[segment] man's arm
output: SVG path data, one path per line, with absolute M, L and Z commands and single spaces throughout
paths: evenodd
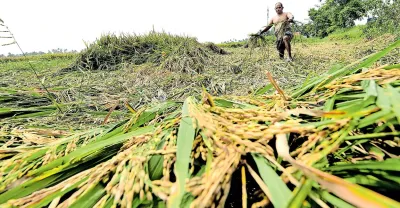
M 259 34 L 260 34 L 267 32 L 271 27 L 272 29 L 273 23 L 273 19 L 271 19 L 268 23 L 268 25 L 262 30 L 261 30 Z

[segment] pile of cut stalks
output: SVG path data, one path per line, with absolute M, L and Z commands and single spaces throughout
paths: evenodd
M 121 64 L 129 64 L 138 65 L 146 63 L 150 63 L 172 71 L 197 74 L 202 72 L 206 64 L 211 61 L 211 52 L 216 53 L 223 53 L 217 46 L 207 45 L 200 44 L 195 38 L 172 35 L 164 32 L 158 33 L 154 31 L 144 35 L 137 35 L 123 34 L 119 35 L 111 34 L 107 34 L 103 35 L 93 43 L 87 45 L 86 49 L 79 53 L 77 59 L 70 67 L 63 69 L 64 73 L 73 70 L 116 70 L 121 67 Z
M 101 127 L 84 132 L 72 133 L 57 139 L 34 132 L 21 130 L 1 133 L 0 160 L 0 207 L 279 207 L 399 207 L 400 173 L 399 147 L 400 143 L 400 65 L 378 66 L 374 63 L 400 45 L 399 40 L 382 51 L 342 68 L 330 70 L 322 76 L 311 79 L 289 93 L 282 91 L 267 71 L 271 83 L 250 96 L 238 97 L 213 97 L 205 91 L 201 96 L 188 97 L 183 103 L 170 101 L 133 111 L 132 119 L 107 127 Z M 276 94 L 264 95 L 270 89 L 276 89 Z

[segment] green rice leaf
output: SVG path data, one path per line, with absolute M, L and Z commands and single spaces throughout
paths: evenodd
M 153 155 L 148 162 L 148 166 L 149 176 L 151 180 L 157 180 L 161 179 L 161 178 L 163 174 L 163 165 L 164 157 L 161 155 Z
M 364 91 L 366 92 L 366 95 L 364 99 L 365 100 L 369 97 L 371 96 L 376 97 L 378 96 L 377 87 L 377 85 L 374 80 L 368 80 L 370 81 L 366 82 L 367 84 L 368 85 L 364 87 Z
M 346 180 L 353 183 L 366 186 L 376 187 L 381 189 L 396 190 L 400 190 L 400 184 L 396 183 L 395 183 L 392 181 L 386 181 L 378 178 L 372 175 L 364 175 L 358 174 L 360 175 L 355 175 L 351 177 L 346 177 L 345 180 Z
M 185 100 L 182 111 L 182 117 L 179 128 L 178 132 L 177 141 L 177 153 L 175 167 L 174 171 L 177 179 L 177 183 L 176 192 L 172 193 L 168 202 L 169 207 L 180 207 L 181 203 L 182 203 L 182 199 L 185 193 L 185 188 L 186 180 L 188 177 L 190 159 L 190 155 L 192 148 L 193 143 L 195 134 L 195 129 L 193 126 L 193 119 L 189 115 L 189 105 L 193 102 L 191 96 Z
M 383 110 L 391 110 L 391 107 L 390 94 L 388 90 L 378 86 L 377 89 L 378 94 L 377 101 L 376 103 L 378 107 L 379 107 Z
M 344 201 L 337 197 L 330 194 L 329 192 L 325 191 L 320 191 L 320 194 L 322 198 L 323 198 L 331 204 L 335 206 L 335 207 L 342 208 L 355 208 L 354 206 Z
M 140 114 L 135 123 L 130 129 L 130 130 L 134 130 L 155 118 L 157 114 L 162 114 L 164 110 L 178 106 L 179 104 L 175 102 L 164 102 L 166 103 L 162 103 L 150 109 L 145 110 L 142 114 Z
M 61 182 L 74 175 L 84 170 L 86 170 L 86 167 L 82 166 L 83 167 L 78 167 L 67 171 L 65 172 L 56 174 L 38 181 L 34 180 L 30 180 L 19 185 L 5 192 L 0 195 L 0 204 L 4 203 L 9 200 L 23 197 L 33 193 L 34 192 L 38 190 L 43 189 L 52 185 L 52 184 L 56 184 Z
M 74 163 L 78 163 L 82 158 L 87 157 L 92 154 L 100 154 L 99 150 L 103 149 L 110 146 L 120 144 L 133 136 L 137 136 L 145 133 L 150 132 L 154 129 L 153 126 L 149 126 L 138 129 L 138 130 L 121 135 L 109 138 L 109 139 L 101 141 L 97 141 L 89 144 L 83 147 L 77 149 L 71 153 L 63 157 L 57 159 L 44 166 L 43 166 L 38 169 L 31 171 L 28 175 L 30 176 L 42 174 L 39 178 L 34 180 L 41 179 L 62 171 L 64 169 Z
M 356 94 L 345 94 L 335 95 L 336 100 L 341 100 L 346 101 L 356 99 L 360 99 L 365 98 L 366 94 L 367 93 L 358 93 Z
M 323 110 L 326 112 L 332 111 L 334 107 L 335 101 L 335 96 L 333 96 L 333 97 L 327 100 L 324 106 Z M 327 120 L 327 118 L 321 118 L 321 121 Z
M 106 192 L 103 185 L 98 184 L 97 185 L 85 194 L 84 195 L 79 197 L 79 199 L 74 202 L 70 207 L 73 208 L 88 207 L 92 207 L 104 196 Z
M 11 199 L 15 199 L 26 196 L 36 191 L 44 188 L 48 186 L 52 183 L 56 181 L 57 181 L 58 176 L 57 175 L 53 175 L 53 176 L 48 177 L 38 183 L 34 183 L 23 186 L 21 185 L 17 186 L 12 189 L 0 194 L 0 204 L 2 204 L 6 202 Z
M 395 42 L 384 49 L 383 50 L 376 53 L 361 63 L 356 67 L 355 66 L 355 70 L 370 66 L 384 56 L 394 49 L 398 47 L 400 47 L 400 40 L 395 41 Z
M 189 208 L 191 204 L 195 198 L 192 194 L 188 193 L 184 193 L 186 194 L 183 196 L 182 202 L 180 207 L 183 208 Z
M 303 88 L 299 89 L 293 93 L 292 97 L 296 98 L 296 97 L 300 96 L 305 93 L 308 89 L 313 88 L 310 92 L 315 92 L 316 90 L 338 78 L 351 74 L 352 74 L 362 69 L 370 66 L 384 56 L 394 49 L 400 46 L 400 40 L 397 40 L 396 42 L 381 51 L 363 58 L 363 59 L 359 60 L 329 74 L 328 73 L 325 75 L 326 79 L 318 79 L 311 83 L 307 86 Z
M 392 65 L 383 67 L 383 69 L 388 69 L 386 70 L 395 69 L 400 69 L 400 64 L 396 64 Z
M 265 93 L 269 90 L 273 88 L 273 85 L 271 84 L 269 84 L 261 88 L 254 92 L 254 95 L 261 95 Z
M 400 132 L 381 132 L 383 133 L 378 133 L 364 134 L 352 136 L 348 136 L 343 139 L 345 140 L 354 140 L 367 139 L 383 137 L 394 136 L 399 136 L 400 134 Z
M 313 181 L 309 179 L 305 179 L 301 184 L 301 185 L 294 190 L 293 194 L 294 194 L 289 203 L 287 207 L 289 208 L 293 208 L 302 207 L 303 204 L 305 200 L 310 193 L 312 188 Z
M 383 110 L 381 111 L 379 111 L 367 116 L 361 120 L 360 119 L 358 128 L 362 128 L 373 124 L 379 121 L 386 116 L 391 114 L 392 113 L 391 111 Z
M 255 108 L 256 106 L 249 104 L 244 103 L 240 103 L 238 102 L 225 99 L 221 99 L 215 98 L 214 101 L 217 106 L 223 107 L 227 108 L 236 107 L 244 109 L 248 109 Z
M 286 207 L 290 200 L 292 196 L 292 192 L 290 190 L 269 164 L 266 160 L 266 159 L 262 157 L 255 154 L 251 154 L 256 163 L 259 172 L 264 182 L 267 186 L 271 193 L 272 198 L 271 199 L 272 204 L 276 207 Z
M 330 171 L 359 170 L 365 169 L 368 170 L 383 170 L 396 171 L 400 171 L 400 160 L 396 159 L 387 159 L 384 161 L 362 161 L 355 163 L 343 164 L 331 166 L 325 169 Z
M 394 88 L 390 85 L 388 83 L 387 88 L 388 90 L 391 95 L 392 96 L 389 96 L 391 102 L 392 110 L 395 114 L 397 118 L 398 122 L 400 122 L 400 93 Z
M 31 207 L 38 208 L 43 207 L 51 203 L 51 201 L 58 197 L 60 197 L 74 189 L 78 187 L 80 183 L 88 179 L 86 178 L 84 178 L 79 181 L 73 184 L 65 189 L 55 192 L 47 196 L 38 203 Z
M 106 208 L 111 208 L 113 205 L 114 197 L 109 197 L 104 206 Z M 133 206 L 131 207 L 134 207 L 136 198 L 135 198 L 133 202 Z M 138 206 L 137 204 L 136 207 Z

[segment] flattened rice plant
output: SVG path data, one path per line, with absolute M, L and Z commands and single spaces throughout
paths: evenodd
M 138 111 L 131 119 L 104 130 L 100 129 L 74 135 L 55 141 L 7 156 L 0 163 L 0 207 L 224 207 L 232 197 L 241 199 L 241 206 L 263 207 L 268 205 L 282 207 L 400 207 L 398 193 L 400 185 L 399 132 L 400 113 L 398 103 L 400 99 L 400 65 L 371 67 L 372 63 L 400 45 L 398 41 L 383 51 L 344 68 L 331 70 L 321 77 L 309 81 L 289 95 L 279 89 L 279 94 L 223 98 L 211 97 L 206 91 L 199 97 L 188 97 L 184 103 L 168 102 Z M 0 147 L 0 156 L 5 151 L 19 150 L 23 147 Z M 233 178 L 235 173 L 240 173 L 240 181 Z M 230 188 L 239 184 L 242 190 Z M 274 82 L 272 87 L 279 88 Z
M 170 70 L 182 72 L 192 72 L 197 73 L 201 72 L 204 66 L 210 60 L 210 55 L 208 50 L 194 38 L 171 35 L 166 33 L 151 32 L 145 35 L 140 35 L 120 34 L 122 35 L 109 34 L 103 35 L 93 43 L 88 45 L 86 49 L 80 53 L 75 63 L 69 68 L 74 69 L 78 68 L 82 69 L 97 70 L 115 70 L 122 64 L 130 64 L 139 65 L 145 63 L 152 63 L 156 65 L 161 65 Z

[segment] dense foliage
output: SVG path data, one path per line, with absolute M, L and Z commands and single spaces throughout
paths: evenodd
M 366 5 L 369 12 L 369 16 L 367 26 L 365 32 L 369 37 L 379 35 L 385 33 L 390 33 L 398 35 L 400 34 L 400 1 L 396 0 L 392 1 L 385 1 L 369 0 Z
M 325 37 L 329 34 L 336 30 L 340 28 L 347 28 L 351 27 L 355 25 L 355 20 L 360 19 L 365 16 L 367 12 L 362 0 L 327 0 L 318 8 L 313 8 L 309 10 L 309 14 L 310 22 L 306 26 L 308 34 L 312 36 Z
M 307 36 L 321 37 L 325 37 L 337 30 L 349 28 L 354 26 L 356 20 L 367 19 L 368 23 L 364 32 L 370 36 L 373 35 L 378 35 L 386 33 L 395 33 L 399 31 L 400 19 L 400 1 L 380 0 L 325 0 L 321 6 L 309 9 L 309 15 L 310 21 L 301 27 L 302 31 L 301 32 Z

